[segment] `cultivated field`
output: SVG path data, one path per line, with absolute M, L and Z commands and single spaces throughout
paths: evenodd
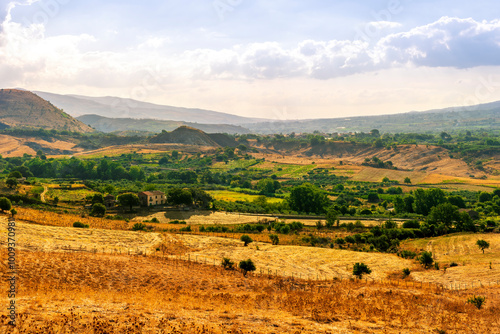
M 217 200 L 232 201 L 232 202 L 239 201 L 247 201 L 251 202 L 258 198 L 258 195 L 252 195 L 240 193 L 232 191 L 222 190 L 215 190 L 213 191 L 206 191 L 213 197 Z M 277 198 L 272 198 L 270 197 L 266 199 L 268 203 L 279 203 L 283 202 L 283 199 Z

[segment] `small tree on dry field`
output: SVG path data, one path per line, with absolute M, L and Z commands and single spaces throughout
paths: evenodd
M 370 274 L 372 271 L 366 264 L 362 263 L 355 263 L 354 267 L 353 268 L 353 275 L 361 279 L 364 274 Z
M 242 235 L 240 239 L 240 240 L 244 242 L 244 245 L 245 247 L 249 245 L 248 244 L 252 243 L 254 241 L 247 235 Z
M 243 271 L 243 275 L 246 276 L 248 272 L 252 272 L 256 270 L 256 269 L 255 265 L 251 259 L 249 259 L 247 260 L 241 261 L 239 264 L 239 268 Z
M 483 240 L 477 240 L 476 244 L 480 249 L 481 251 L 482 249 L 483 255 L 486 248 L 487 250 L 490 246 L 490 245 L 487 241 Z

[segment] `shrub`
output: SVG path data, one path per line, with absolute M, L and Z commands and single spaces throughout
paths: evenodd
M 405 221 L 402 226 L 403 228 L 410 229 L 418 229 L 422 226 L 420 226 L 420 222 L 415 220 L 411 220 L 409 221 Z
M 234 262 L 229 259 L 230 258 L 223 258 L 222 263 L 223 268 L 226 270 L 233 270 L 234 268 Z
M 10 200 L 8 198 L 4 197 L 0 197 L 0 211 L 8 211 L 12 208 L 12 204 Z
M 490 246 L 490 245 L 487 241 L 483 240 L 477 240 L 476 244 L 480 249 L 481 251 L 482 249 L 483 255 L 486 248 L 487 250 Z
M 268 236 L 270 237 L 268 238 L 270 238 L 273 245 L 278 245 L 279 243 L 279 239 L 278 235 L 272 234 Z
M 146 230 L 147 226 L 145 224 L 141 223 L 137 223 L 133 225 L 132 230 L 135 231 L 142 231 Z
M 413 259 L 418 255 L 415 252 L 407 250 L 403 250 L 397 254 L 399 255 L 399 256 L 405 259 Z
M 242 235 L 240 239 L 240 240 L 244 242 L 244 245 L 245 247 L 249 245 L 248 244 L 252 243 L 254 241 L 247 235 Z
M 455 262 L 451 262 L 453 263 L 450 263 L 449 267 L 456 267 L 459 265 Z
M 473 304 L 477 309 L 481 309 L 486 299 L 486 297 L 480 296 L 476 296 L 469 298 L 467 301 L 467 303 Z
M 419 261 L 426 269 L 430 267 L 434 262 L 433 258 L 432 257 L 432 253 L 430 252 L 425 251 L 423 252 L 422 252 L 418 259 Z
M 411 273 L 410 269 L 408 268 L 404 268 L 402 271 L 403 275 L 403 279 L 404 278 L 408 277 Z
M 364 274 L 370 274 L 372 271 L 366 264 L 362 263 L 355 263 L 354 267 L 353 268 L 353 275 L 361 279 Z
M 187 226 L 182 228 L 179 230 L 182 232 L 192 232 L 192 230 L 191 226 Z
M 105 215 L 106 211 L 106 209 L 104 205 L 100 203 L 95 203 L 94 205 L 93 203 L 92 209 L 90 215 L 99 217 L 103 217 Z
M 239 268 L 243 271 L 243 275 L 246 276 L 247 273 L 250 272 L 255 271 L 256 269 L 255 265 L 251 259 L 249 259 L 247 260 L 241 261 L 239 264 Z
M 152 224 L 153 223 L 159 223 L 159 222 L 158 218 L 154 217 L 151 219 Z
M 89 228 L 89 226 L 90 225 L 79 222 L 74 222 L 73 225 L 73 227 L 78 228 Z

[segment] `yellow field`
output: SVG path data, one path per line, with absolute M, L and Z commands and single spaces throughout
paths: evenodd
M 128 231 L 89 229 L 46 226 L 16 222 L 16 231 L 17 245 L 19 249 L 25 249 L 34 251 L 53 252 L 64 252 L 68 251 L 68 247 L 74 250 L 88 251 L 89 252 L 95 249 L 100 252 L 125 252 L 130 251 L 136 253 L 137 251 L 150 253 L 162 244 L 162 238 L 160 234 L 156 233 L 144 233 Z M 1 244 L 5 244 L 7 239 L 7 222 L 5 218 L 0 218 L 0 230 Z
M 224 190 L 216 190 L 214 191 L 206 191 L 211 195 L 217 200 L 232 201 L 230 202 L 241 201 L 247 201 L 252 202 L 260 196 L 258 195 L 253 195 L 245 194 L 237 192 Z M 284 202 L 282 198 L 267 197 L 268 203 L 279 203 Z
M 480 281 L 483 283 L 496 282 L 500 281 L 500 234 L 464 234 L 462 235 L 453 235 L 427 239 L 421 239 L 408 242 L 401 244 L 405 248 L 430 251 L 440 265 L 442 270 L 444 266 L 449 266 L 450 263 L 455 262 L 458 266 L 439 271 L 432 270 L 418 273 L 415 273 L 416 277 L 423 280 L 434 282 L 439 282 L 449 284 L 456 282 L 466 283 L 470 286 L 473 281 L 476 285 Z M 476 246 L 476 240 L 483 239 L 490 243 L 490 248 L 485 250 L 485 254 Z
M 374 272 L 369 276 L 374 279 L 386 278 L 391 272 L 400 271 L 404 268 L 413 266 L 413 261 L 402 259 L 394 255 L 374 253 L 365 253 L 343 250 L 294 246 L 274 246 L 267 243 L 253 243 L 243 248 L 243 242 L 234 239 L 230 239 L 190 235 L 176 235 L 175 237 L 188 247 L 196 250 L 189 253 L 192 258 L 197 256 L 200 260 L 206 258 L 209 263 L 213 263 L 213 260 L 219 261 L 226 256 L 236 262 L 250 258 L 265 272 L 269 270 L 280 275 L 306 277 L 325 277 L 329 279 L 336 277 L 351 277 L 353 265 L 357 262 L 365 262 Z

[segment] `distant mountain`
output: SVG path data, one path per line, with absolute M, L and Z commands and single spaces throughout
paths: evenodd
M 180 121 L 207 124 L 226 124 L 239 125 L 263 121 L 266 119 L 248 118 L 214 111 L 192 108 L 185 108 L 153 104 L 134 100 L 115 97 L 91 97 L 76 95 L 62 95 L 44 92 L 35 92 L 40 96 L 50 101 L 55 105 L 63 109 L 72 116 L 78 116 L 91 114 L 111 118 L 118 118 L 153 119 L 173 121 Z
M 153 137 L 148 140 L 152 143 L 171 143 L 192 145 L 207 146 L 217 147 L 221 146 L 208 135 L 201 130 L 185 126 L 182 126 L 177 129 L 171 132 L 163 132 L 154 137 Z
M 93 132 L 94 130 L 81 122 L 73 118 L 47 101 L 33 93 L 28 91 L 16 89 L 0 89 L 0 128 L 18 127 L 23 128 L 38 128 L 84 132 Z
M 240 126 L 223 124 L 201 124 L 177 121 L 171 121 L 148 119 L 116 118 L 108 118 L 96 115 L 85 115 L 77 117 L 77 119 L 99 131 L 108 133 L 113 132 L 142 131 L 158 133 L 163 131 L 161 130 L 172 131 L 181 126 L 187 126 L 201 130 L 207 133 L 245 134 L 250 133 L 250 130 Z
M 307 120 L 266 122 L 260 122 L 252 124 L 246 124 L 245 127 L 256 133 L 311 133 L 315 131 L 327 133 L 368 132 L 376 128 L 382 132 L 421 133 L 446 131 L 483 129 L 487 130 L 500 129 L 500 101 L 468 107 L 458 107 L 432 110 L 420 112 L 410 112 L 398 114 L 386 115 Z

